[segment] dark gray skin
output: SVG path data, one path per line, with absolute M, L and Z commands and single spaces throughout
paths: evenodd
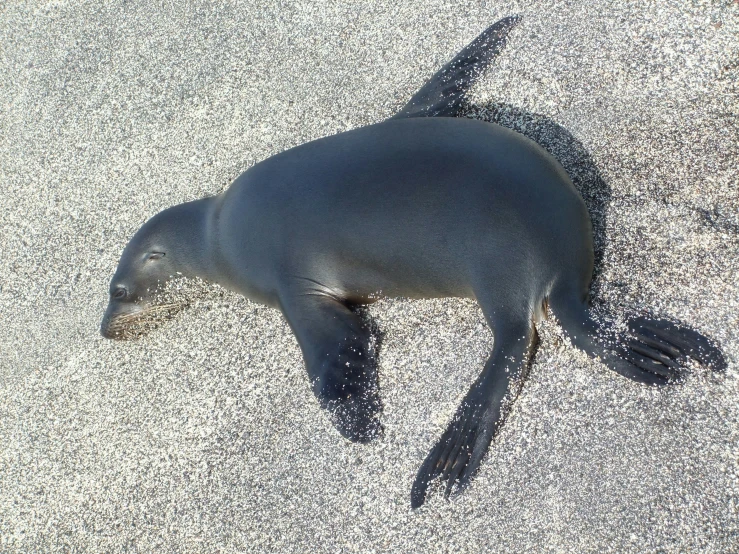
M 491 123 L 448 117 L 419 117 L 412 99 L 410 115 L 313 141 L 269 158 L 246 171 L 223 194 L 169 208 L 150 219 L 128 243 L 110 286 L 111 299 L 101 330 L 109 339 L 136 335 L 136 323 L 177 308 L 158 305 L 154 291 L 177 273 L 208 280 L 281 310 L 300 344 L 314 393 L 344 437 L 365 443 L 380 432 L 376 362 L 369 329 L 351 308 L 384 297 L 434 298 L 451 296 L 476 299 L 494 335 L 493 351 L 444 434 L 421 466 L 412 490 L 412 506 L 423 504 L 429 482 L 439 476 L 447 482 L 446 493 L 468 484 L 521 387 L 536 337 L 535 323 L 552 311 L 574 344 L 617 372 L 638 382 L 660 385 L 679 377 L 680 367 L 689 356 L 718 370 L 726 366 L 719 350 L 700 334 L 662 320 L 637 319 L 631 322 L 633 338 L 617 337 L 613 345 L 602 339 L 610 330 L 595 323 L 588 313 L 588 292 L 593 269 L 592 231 L 587 209 L 561 165 L 538 145 L 519 134 Z M 434 79 L 443 84 L 443 70 Z

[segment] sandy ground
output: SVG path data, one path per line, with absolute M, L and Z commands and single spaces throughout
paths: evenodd
M 0 552 L 739 552 L 739 215 L 739 96 L 739 2 L 652 2 L 415 0 L 398 2 L 64 2 L 0 2 Z M 414 474 L 485 359 L 493 340 L 476 305 L 466 300 L 384 300 L 369 311 L 385 333 L 381 354 L 385 436 L 371 445 L 352 445 L 338 435 L 312 398 L 296 344 L 280 314 L 213 286 L 173 322 L 138 342 L 108 342 L 97 334 L 110 279 L 125 243 L 148 217 L 173 204 L 219 192 L 254 162 L 314 138 L 379 121 L 393 114 L 432 73 L 489 24 L 514 12 L 525 15 L 510 43 L 473 93 L 468 112 L 521 129 L 556 154 L 589 198 L 600 227 L 601 263 L 594 294 L 597 307 L 619 316 L 641 309 L 686 321 L 721 342 L 730 365 L 725 376 L 694 367 L 683 384 L 656 390 L 632 384 L 566 345 L 554 324 L 545 323 L 530 378 L 470 490 L 447 503 L 437 491 L 420 511 L 410 511 L 409 492 Z

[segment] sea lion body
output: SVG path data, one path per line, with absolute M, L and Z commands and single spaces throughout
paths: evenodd
M 522 310 L 538 304 L 557 279 L 576 280 L 585 291 L 592 271 L 592 243 L 587 209 L 559 163 L 528 139 L 503 127 L 474 120 L 450 118 L 416 118 L 388 121 L 310 142 L 269 158 L 247 171 L 214 201 L 216 239 L 210 248 L 218 251 L 232 287 L 277 306 L 281 288 L 305 286 L 355 303 L 368 303 L 380 297 L 475 297 L 479 287 L 489 287 L 493 275 L 505 294 L 520 295 Z
M 575 345 L 623 376 L 647 384 L 665 384 L 678 377 L 688 357 L 719 370 L 727 367 L 720 350 L 703 335 L 661 319 L 639 318 L 630 322 L 631 338 L 595 321 L 589 314 L 588 291 L 593 269 L 592 229 L 586 207 L 561 165 L 533 141 L 494 124 L 450 117 L 458 113 L 466 90 L 502 48 L 508 33 L 519 21 L 514 16 L 495 23 L 450 61 L 391 120 L 303 144 L 256 164 L 219 195 L 170 207 L 147 221 L 127 244 L 110 285 L 110 300 L 100 330 L 106 338 L 128 338 L 144 332 L 179 309 L 180 303 L 163 300 L 157 291 L 175 275 L 204 278 L 280 309 L 300 344 L 312 390 L 342 435 L 353 441 L 365 442 L 379 435 L 381 410 L 373 339 L 367 325 L 352 308 L 385 297 L 469 297 L 477 300 L 494 335 L 493 351 L 443 435 L 422 464 L 411 490 L 412 507 L 423 504 L 429 482 L 438 477 L 447 482 L 446 492 L 468 485 L 521 387 L 536 337 L 535 323 L 551 310 Z

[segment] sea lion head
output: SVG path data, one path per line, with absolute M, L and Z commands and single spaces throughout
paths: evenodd
M 185 302 L 166 290 L 168 282 L 178 277 L 189 276 L 192 258 L 198 254 L 197 241 L 191 241 L 188 237 L 198 230 L 192 226 L 196 223 L 190 210 L 182 210 L 186 205 L 180 205 L 157 214 L 143 225 L 126 246 L 109 286 L 109 303 L 101 324 L 101 334 L 107 339 L 131 339 L 144 334 L 172 317 L 184 307 Z

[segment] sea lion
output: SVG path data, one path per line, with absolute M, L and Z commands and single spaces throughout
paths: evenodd
M 380 405 L 375 358 L 369 328 L 351 307 L 386 297 L 463 297 L 477 299 L 495 338 L 492 353 L 449 426 L 421 466 L 412 488 L 411 503 L 414 508 L 423 504 L 429 482 L 438 476 L 447 482 L 446 492 L 469 483 L 522 384 L 536 335 L 535 323 L 552 311 L 575 346 L 600 359 L 615 372 L 641 383 L 661 385 L 679 377 L 682 364 L 688 357 L 719 370 L 726 366 L 719 349 L 702 335 L 664 320 L 643 318 L 631 321 L 631 339 L 595 322 L 588 310 L 589 287 L 593 271 L 593 243 L 590 219 L 585 205 L 562 166 L 537 144 L 517 133 L 487 122 L 438 116 L 455 115 L 470 84 L 500 49 L 517 18 L 507 18 L 488 29 L 440 71 L 390 120 L 309 142 L 266 159 L 242 174 L 222 194 L 168 208 L 146 222 L 125 248 L 110 286 L 110 302 L 100 330 L 106 338 L 129 338 L 177 310 L 177 304 L 162 304 L 155 292 L 176 274 L 209 280 L 281 310 L 299 342 L 314 393 L 343 437 L 363 443 L 378 435 Z

